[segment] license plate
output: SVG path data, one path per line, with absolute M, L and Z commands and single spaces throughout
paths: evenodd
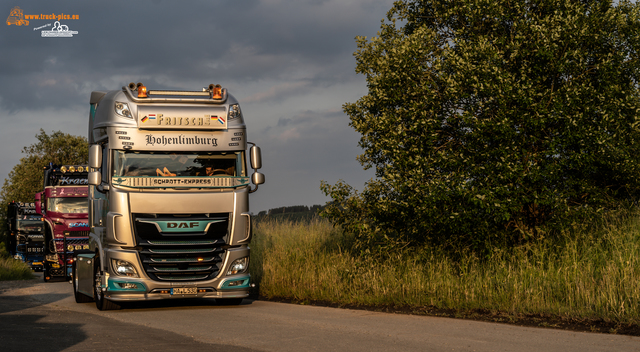
M 170 292 L 171 295 L 186 294 L 197 294 L 197 288 L 195 287 L 189 287 L 185 288 L 172 288 Z

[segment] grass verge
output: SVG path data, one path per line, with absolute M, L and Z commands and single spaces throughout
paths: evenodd
M 262 221 L 257 223 L 252 248 L 251 273 L 262 297 L 304 303 L 320 303 L 334 306 L 359 307 L 423 314 L 441 315 L 583 330 L 639 335 L 640 317 L 640 216 L 611 219 L 596 231 L 579 233 L 563 243 L 544 241 L 508 250 L 495 250 L 487 260 L 481 260 L 471 255 L 460 261 L 454 261 L 438 251 L 427 249 L 389 253 L 385 257 L 357 257 L 347 251 L 349 239 L 327 221 L 316 219 L 310 222 Z
M 15 280 L 24 280 L 33 279 L 34 277 L 33 273 L 29 266 L 22 261 L 11 258 L 5 249 L 4 244 L 0 244 L 0 281 Z
M 12 258 L 8 258 L 0 258 L 0 281 L 15 280 L 26 280 L 33 279 L 34 277 L 33 273 L 29 266 L 23 262 Z

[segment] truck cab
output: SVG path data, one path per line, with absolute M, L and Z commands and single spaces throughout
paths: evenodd
M 119 90 L 92 93 L 90 101 L 89 132 L 89 214 L 90 236 L 88 253 L 79 254 L 75 264 L 74 294 L 78 302 L 94 300 L 99 310 L 118 308 L 120 302 L 185 298 L 214 298 L 221 302 L 238 304 L 249 294 L 250 276 L 247 271 L 249 262 L 249 245 L 252 235 L 249 195 L 264 181 L 264 176 L 256 171 L 262 165 L 259 147 L 252 147 L 250 157 L 254 172 L 251 176 L 247 167 L 247 131 L 239 103 L 226 89 L 213 84 L 201 91 L 149 90 L 142 84 L 131 84 Z
M 88 204 L 87 200 L 88 190 L 87 183 L 88 165 L 56 165 L 50 164 L 44 168 L 44 190 L 35 195 L 36 212 L 41 215 L 44 222 L 44 251 L 43 276 L 45 281 L 56 279 L 67 280 L 71 278 L 72 266 L 76 252 L 88 249 L 88 237 L 89 233 L 88 216 Z
M 15 202 L 11 202 L 8 206 L 7 216 L 8 234 L 8 251 L 14 258 L 23 261 L 34 271 L 41 271 L 43 268 L 43 222 L 40 215 L 36 214 L 35 203 Z

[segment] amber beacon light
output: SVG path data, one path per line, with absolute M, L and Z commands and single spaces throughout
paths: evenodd
M 218 84 L 216 85 L 210 84 L 209 88 L 211 92 L 211 95 L 212 99 L 222 99 L 222 86 Z
M 147 96 L 147 87 L 142 84 L 143 83 L 138 83 L 137 88 L 138 94 L 138 98 L 146 98 Z

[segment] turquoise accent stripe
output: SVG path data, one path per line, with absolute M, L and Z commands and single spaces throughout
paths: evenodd
M 97 104 L 90 104 L 90 115 L 92 120 L 95 120 L 95 115 L 97 108 Z
M 147 290 L 145 286 L 141 283 L 137 282 L 132 282 L 116 280 L 109 280 L 108 283 L 108 291 L 123 292 L 146 292 Z M 123 284 L 125 283 L 134 284 L 138 287 L 134 289 L 127 289 L 123 288 L 119 285 L 117 284 Z
M 82 254 L 78 254 L 77 257 L 82 257 L 87 259 L 91 259 L 95 257 L 95 253 L 80 253 Z
M 222 290 L 233 290 L 249 288 L 250 276 L 244 276 L 246 277 L 230 278 L 225 280 L 220 288 Z M 233 286 L 229 286 L 229 283 L 233 282 L 237 282 L 235 281 L 241 281 L 243 282 L 239 285 Z

